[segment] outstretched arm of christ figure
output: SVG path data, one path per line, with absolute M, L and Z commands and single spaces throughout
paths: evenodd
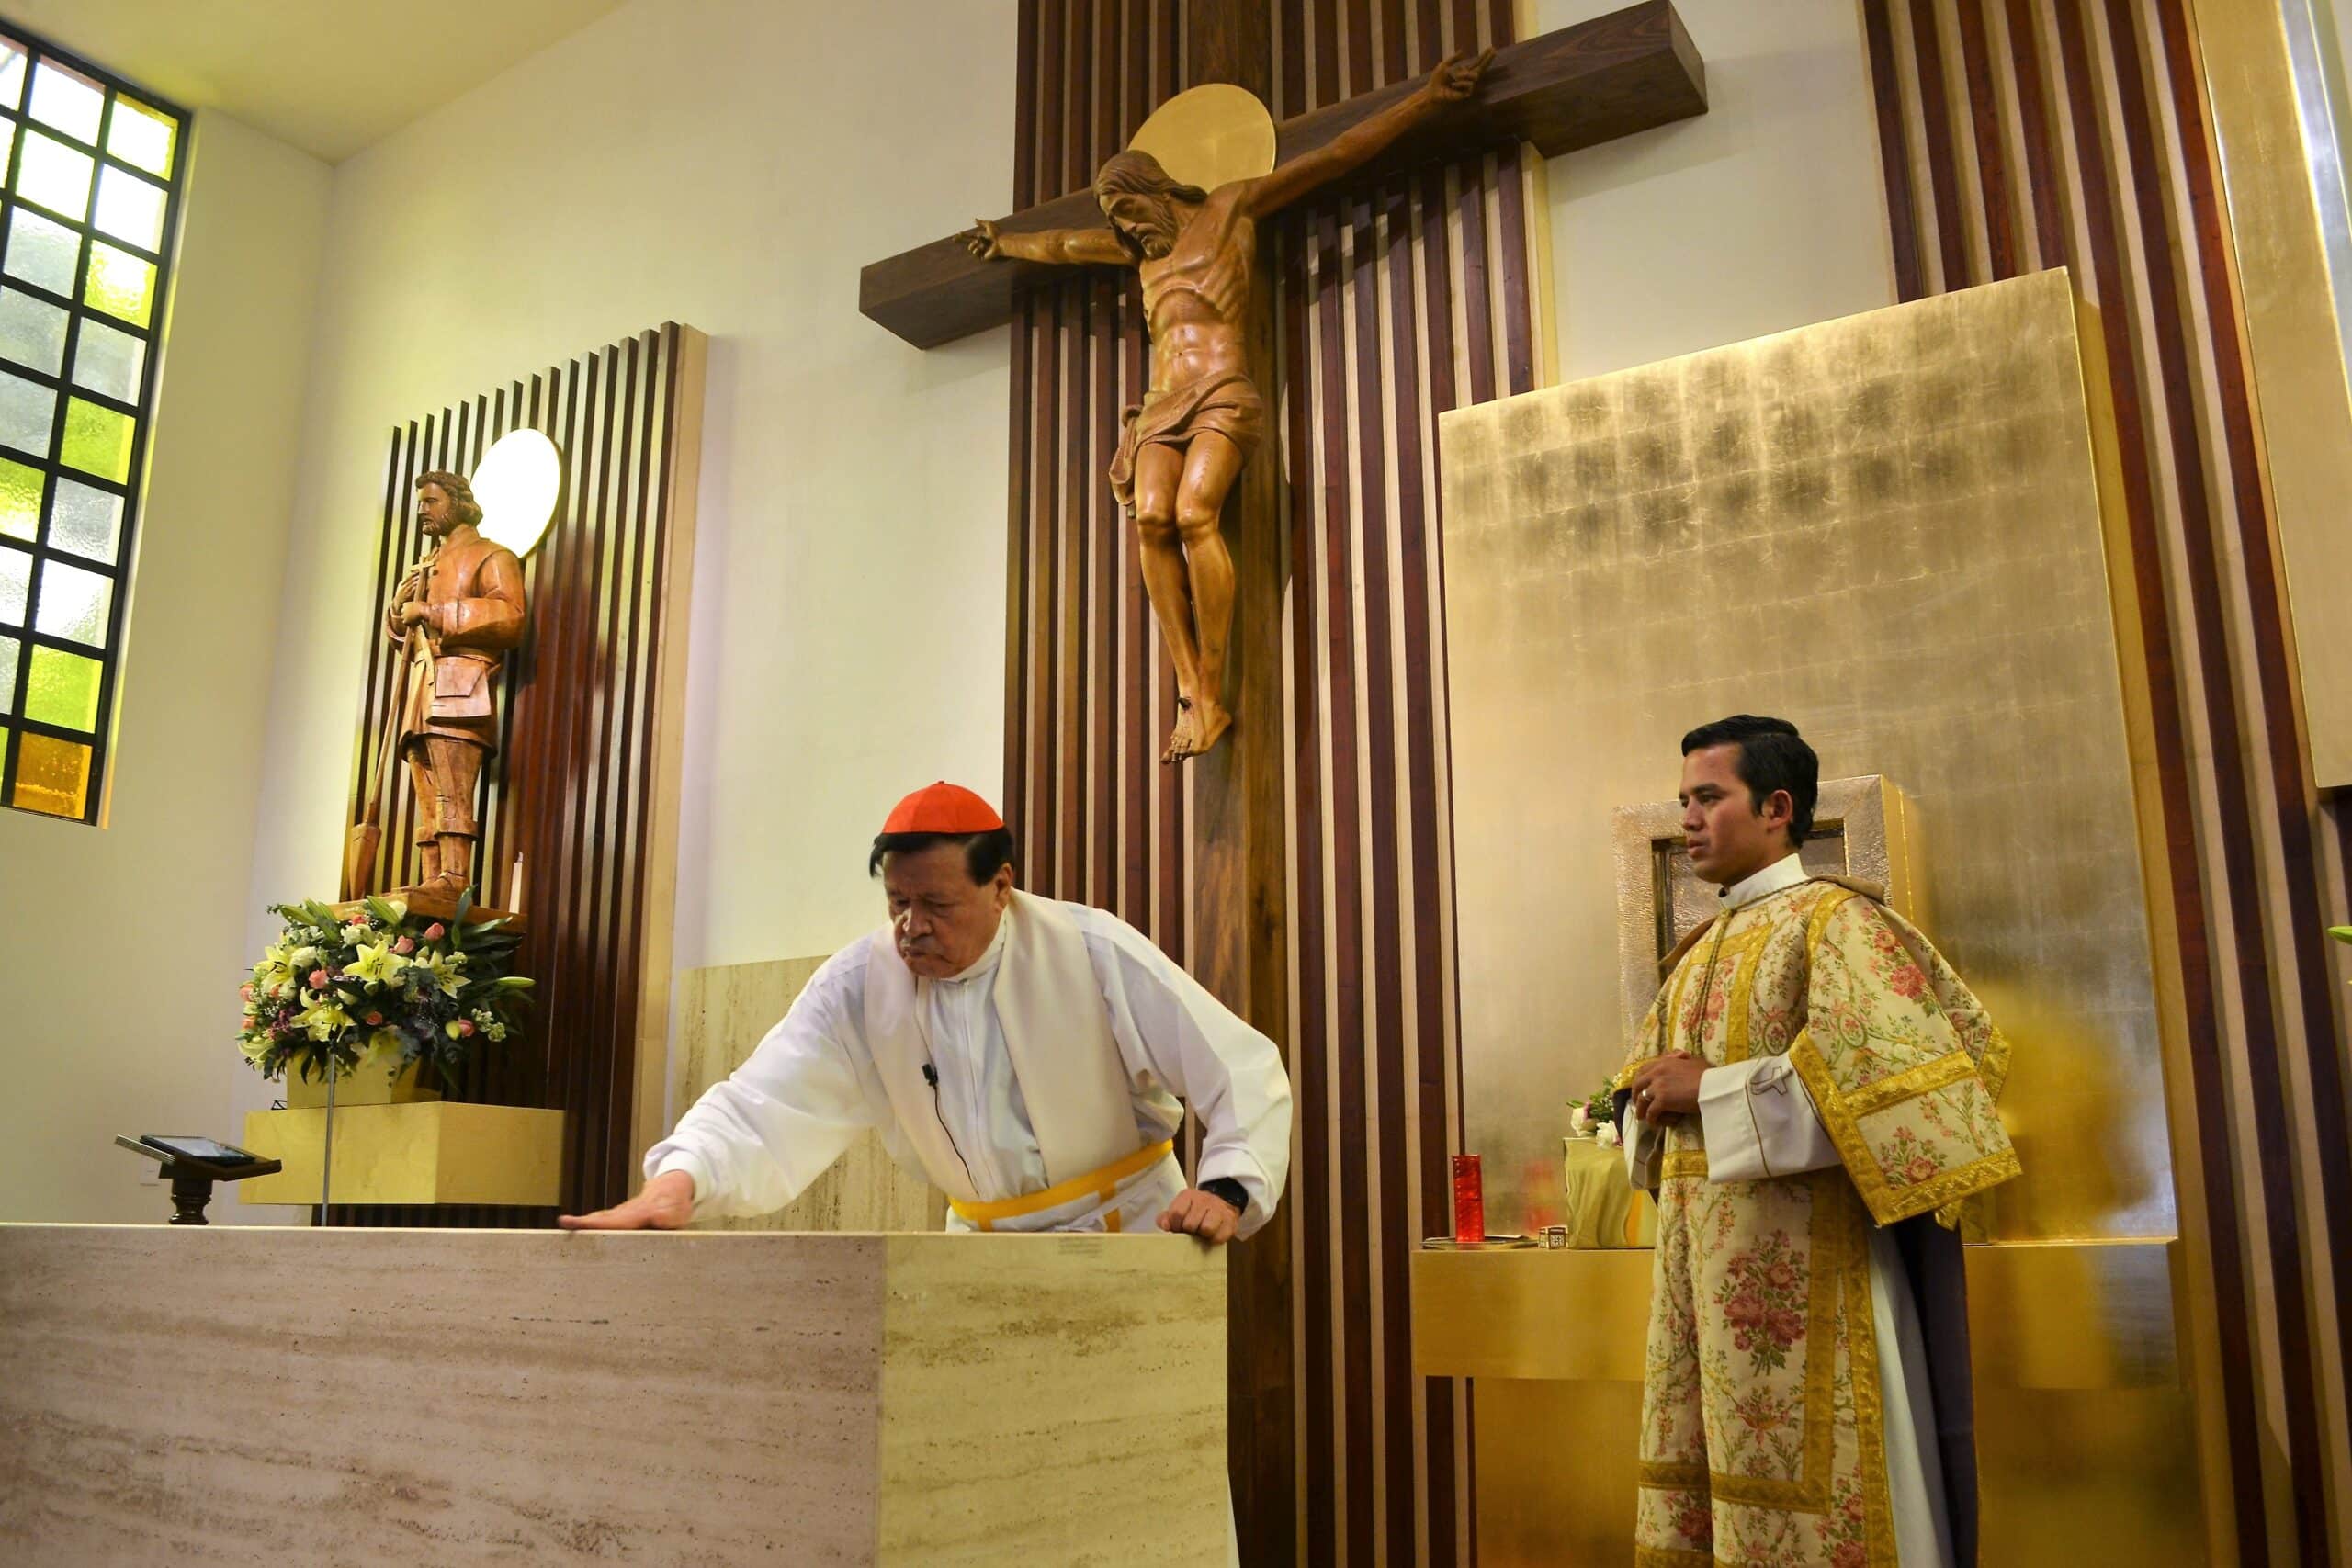
M 1003 232 L 990 220 L 976 220 L 975 227 L 960 235 L 974 256 L 983 260 L 1015 259 L 1054 265 L 1133 265 L 1135 261 L 1109 228 L 1051 230 L 1030 232 Z
M 1474 57 L 1456 55 L 1441 63 L 1419 90 L 1344 131 L 1324 146 L 1282 164 L 1265 175 L 1250 182 L 1242 198 L 1244 212 L 1253 220 L 1266 218 L 1369 162 L 1410 130 L 1437 114 L 1473 96 L 1495 53 L 1491 48 Z

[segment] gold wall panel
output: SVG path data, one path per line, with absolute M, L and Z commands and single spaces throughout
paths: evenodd
M 2193 1402 L 2177 1354 L 2170 1281 L 2178 1243 L 2119 1241 L 1974 1247 L 1967 1251 L 1984 1564 L 2012 1565 L 2130 1562 L 2144 1568 L 2204 1562 Z M 1478 1483 L 1475 1509 L 1481 1562 L 1511 1565 L 1624 1562 L 1631 1555 L 1640 1397 L 1652 1262 L 1649 1251 L 1420 1252 L 1412 1261 L 1415 1375 L 1472 1377 Z
M 2352 581 L 2352 402 L 2337 289 L 2352 286 L 2352 233 L 2347 235 L 2342 157 L 2327 98 L 2324 62 L 2310 0 L 2194 0 L 2193 8 L 2221 162 L 2251 369 L 2316 784 L 2324 788 L 2352 784 L 2352 618 L 2343 610 Z
M 1987 1235 L 2007 1240 L 2173 1235 L 2176 1205 L 2164 1114 L 2157 1003 L 2083 346 L 2066 275 L 2051 271 L 1447 413 L 1442 422 L 1465 1147 L 1485 1156 L 1489 1230 L 1519 1230 L 1532 1183 L 1555 1181 L 1563 1100 L 1614 1070 L 1623 1056 L 1613 835 L 1616 807 L 1672 794 L 1685 728 L 1734 711 L 1778 714 L 1799 724 L 1833 778 L 1875 774 L 1899 782 L 1909 801 L 1915 916 L 1980 993 L 2016 1046 L 2005 1111 L 2027 1173 L 1985 1204 Z

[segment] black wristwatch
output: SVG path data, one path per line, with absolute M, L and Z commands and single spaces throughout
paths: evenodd
M 1238 1216 L 1246 1214 L 1249 1201 L 1247 1190 L 1238 1179 L 1227 1178 L 1216 1178 L 1201 1182 L 1200 1190 L 1214 1195 L 1230 1205 Z

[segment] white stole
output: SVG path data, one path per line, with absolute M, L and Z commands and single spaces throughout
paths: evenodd
M 1007 914 L 1007 941 L 991 980 L 990 998 L 1040 1148 L 1049 1186 L 1086 1175 L 1135 1154 L 1140 1145 L 1132 1092 L 1081 931 L 1052 902 L 1014 890 Z M 893 932 L 887 927 L 874 938 L 865 985 L 865 1035 L 897 1121 L 933 1183 L 956 1201 L 982 1202 L 943 1120 L 935 1089 L 922 1075 L 932 1057 L 922 1021 L 929 981 L 915 976 L 899 956 Z

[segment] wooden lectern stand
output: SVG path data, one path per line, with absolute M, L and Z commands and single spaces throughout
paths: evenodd
M 0 1560 L 32 1562 L 233 1560 L 412 1565 L 609 1558 L 643 1563 L 1223 1564 L 1227 1561 L 1226 1254 L 1179 1237 L 707 1233 L 599 1235 L 537 1232 L 0 1225 Z

